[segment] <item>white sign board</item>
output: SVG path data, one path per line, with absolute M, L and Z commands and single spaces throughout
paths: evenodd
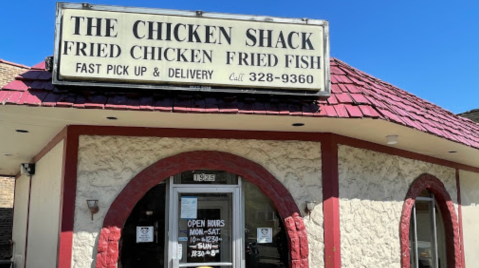
M 261 227 L 257 228 L 257 243 L 261 244 L 262 243 L 272 243 L 272 228 L 266 227 Z
M 139 243 L 154 242 L 154 227 L 152 226 L 137 226 L 136 233 L 136 242 Z
M 320 20 L 306 20 L 194 12 L 105 6 L 92 5 L 86 8 L 79 4 L 58 3 L 55 52 L 54 84 L 95 85 L 108 86 L 125 84 L 147 85 L 157 89 L 159 85 L 182 86 L 191 86 L 198 90 L 219 91 L 223 88 L 260 89 L 296 91 L 307 91 L 311 94 L 329 95 L 329 65 L 328 22 Z
M 181 219 L 196 219 L 197 217 L 197 197 L 181 197 Z

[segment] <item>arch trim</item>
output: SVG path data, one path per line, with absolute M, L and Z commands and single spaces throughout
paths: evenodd
M 253 183 L 267 196 L 271 199 L 279 213 L 284 220 L 289 239 L 292 268 L 309 268 L 308 259 L 308 242 L 303 220 L 299 215 L 299 209 L 289 191 L 270 173 L 262 166 L 250 160 L 229 153 L 213 151 L 195 151 L 182 153 L 159 160 L 136 175 L 123 189 L 111 205 L 105 217 L 99 237 L 96 265 L 97 268 L 107 268 L 116 267 L 119 259 L 119 243 L 122 227 L 136 204 L 150 188 L 169 177 L 184 171 L 199 169 L 206 169 L 221 170 L 236 174 Z
M 411 214 L 416 199 L 423 190 L 427 190 L 433 193 L 442 215 L 442 219 L 444 223 L 446 240 L 447 267 L 462 268 L 459 233 L 459 226 L 454 204 L 444 185 L 439 179 L 432 175 L 428 174 L 422 174 L 412 183 L 404 201 L 400 224 L 401 261 L 401 268 L 410 268 L 409 237 L 409 233 Z

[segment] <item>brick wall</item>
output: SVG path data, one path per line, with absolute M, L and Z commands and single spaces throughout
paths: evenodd
M 11 252 L 10 241 L 12 234 L 13 213 L 14 191 L 14 185 L 15 183 L 13 178 L 0 177 L 0 259 L 11 259 Z M 29 68 L 26 66 L 6 61 L 0 59 L 0 88 L 10 82 L 14 80 L 17 75 L 26 71 Z
M 0 177 L 0 259 L 7 259 L 11 258 L 10 243 L 12 229 L 13 215 L 13 209 L 14 191 L 15 179 L 13 178 Z
M 6 61 L 0 59 L 0 88 L 6 84 L 14 79 L 18 74 L 25 72 L 28 68 L 27 66 L 17 64 Z

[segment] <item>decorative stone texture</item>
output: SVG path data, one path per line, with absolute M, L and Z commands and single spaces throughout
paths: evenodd
M 298 237 L 300 241 L 300 254 L 301 268 L 309 268 L 308 258 L 309 254 L 308 241 L 307 234 L 303 220 L 296 212 L 294 215 L 293 213 L 293 218 L 295 222 L 295 226 L 297 231 Z
M 447 267 L 462 268 L 459 233 L 459 227 L 458 220 L 454 205 L 449 194 L 446 190 L 443 183 L 437 178 L 429 174 L 422 174 L 412 184 L 406 196 L 406 198 L 403 204 L 403 209 L 401 217 L 400 229 L 401 251 L 402 268 L 410 268 L 409 235 L 411 213 L 416 199 L 422 191 L 426 189 L 434 194 L 435 199 L 441 212 L 445 230 L 447 254 Z
M 322 200 L 320 144 L 316 142 L 283 141 L 243 140 L 219 139 L 195 139 L 143 137 L 80 136 L 80 140 L 75 217 L 72 267 L 96 267 L 95 257 L 98 240 L 98 235 L 101 229 L 105 215 L 113 202 L 128 182 L 140 172 L 154 163 L 161 159 L 181 153 L 200 150 L 229 152 L 252 161 L 262 166 L 285 186 L 293 197 L 298 207 L 303 210 L 307 200 Z M 312 267 L 323 267 L 323 248 L 322 207 L 318 205 L 312 213 L 312 219 L 304 222 L 308 233 L 310 250 L 315 252 L 310 261 Z M 85 199 L 95 198 L 99 199 L 100 210 L 91 222 Z M 102 254 L 101 250 L 108 250 L 100 245 L 98 253 Z M 114 265 L 110 262 L 103 265 Z
M 397 268 L 401 267 L 400 226 L 403 205 L 412 182 L 422 174 L 427 173 L 434 175 L 443 183 L 454 204 L 457 204 L 456 185 L 454 169 L 424 162 L 352 147 L 340 145 L 338 149 L 339 164 L 339 181 L 341 249 L 341 262 L 343 268 L 372 267 L 380 267 Z M 457 214 L 457 205 L 455 209 Z
M 462 222 L 464 243 L 465 267 L 469 268 L 478 266 L 479 262 L 479 254 L 477 254 L 479 247 L 479 173 L 470 172 L 468 171 L 460 170 L 459 173 L 462 216 Z
M 295 223 L 293 217 L 288 217 L 284 220 L 285 224 L 285 228 L 288 234 L 289 240 L 289 244 L 291 259 L 293 263 L 292 267 L 298 266 L 299 268 L 300 260 L 300 243 Z
M 208 169 L 213 170 L 223 170 L 240 176 L 255 184 L 264 194 L 270 198 L 281 216 L 287 220 L 293 216 L 295 225 L 288 224 L 288 228 L 293 228 L 301 232 L 301 239 L 299 239 L 300 257 L 291 249 L 291 255 L 299 259 L 292 258 L 292 263 L 301 261 L 301 268 L 308 268 L 308 250 L 307 237 L 302 218 L 298 215 L 299 209 L 290 193 L 278 180 L 259 164 L 233 154 L 215 151 L 196 151 L 187 152 L 164 158 L 146 168 L 129 181 L 111 205 L 105 217 L 100 235 L 96 264 L 96 268 L 106 268 L 117 263 L 119 247 L 119 240 L 121 236 L 121 229 L 137 202 L 142 198 L 144 193 L 148 191 L 166 178 L 186 170 Z

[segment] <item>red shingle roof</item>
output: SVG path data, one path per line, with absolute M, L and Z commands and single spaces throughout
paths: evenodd
M 302 101 L 291 98 L 267 98 L 259 96 L 233 95 L 227 94 L 201 95 L 197 93 L 171 92 L 160 93 L 152 91 L 114 92 L 108 89 L 75 89 L 57 88 L 51 84 L 51 73 L 45 70 L 45 66 L 43 62 L 36 65 L 26 72 L 18 76 L 16 80 L 4 86 L 0 92 L 0 103 L 6 105 L 21 105 L 55 107 L 65 107 L 85 109 L 110 109 L 191 113 L 225 113 L 302 116 L 313 117 L 366 118 L 378 118 L 389 121 L 479 149 L 479 124 L 456 115 L 420 98 L 358 70 L 337 59 L 331 59 L 331 96 L 328 100 L 308 101 Z

